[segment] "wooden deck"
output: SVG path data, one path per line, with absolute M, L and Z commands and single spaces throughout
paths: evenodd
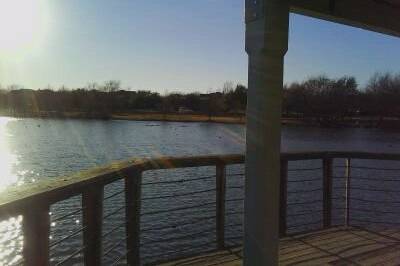
M 280 265 L 381 265 L 400 265 L 400 230 L 389 230 L 376 232 L 350 227 L 351 228 L 339 227 L 281 239 L 280 254 Z M 162 264 L 164 266 L 181 266 L 188 265 L 209 266 L 213 265 L 234 266 L 242 265 L 242 248 L 234 249 L 222 251 Z

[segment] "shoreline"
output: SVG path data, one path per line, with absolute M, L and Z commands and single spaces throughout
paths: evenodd
M 43 113 L 25 114 L 0 114 L 2 116 L 17 118 L 31 118 L 54 119 L 90 119 L 113 120 L 142 121 L 176 122 L 185 122 L 183 123 L 198 122 L 219 123 L 226 124 L 246 124 L 246 119 L 245 115 L 239 114 L 217 115 L 211 116 L 204 114 L 180 113 L 172 113 L 166 114 L 154 112 L 120 113 L 109 114 L 101 113 L 69 112 L 41 112 Z M 387 117 L 388 118 L 360 117 L 351 117 L 347 118 L 342 121 L 319 121 L 314 118 L 298 118 L 282 117 L 282 125 L 289 126 L 308 127 L 331 128 L 371 128 L 394 129 L 400 129 L 400 119 Z
M 211 116 L 203 114 L 194 114 L 176 113 L 166 114 L 153 112 L 145 113 L 116 113 L 112 114 L 98 113 L 72 112 L 41 112 L 43 113 L 25 114 L 12 114 L 0 113 L 0 116 L 19 118 L 31 118 L 54 119 L 84 119 L 117 120 L 140 121 L 181 122 L 209 122 L 214 123 L 237 124 L 245 124 L 246 120 L 244 115 L 215 115 Z
M 240 116 L 230 116 L 226 115 L 216 116 L 211 116 L 199 114 L 171 114 L 149 113 L 144 114 L 115 114 L 111 115 L 110 119 L 120 120 L 141 121 L 149 121 L 172 122 L 188 122 L 186 123 L 195 122 L 207 122 L 214 123 L 235 124 L 246 124 L 246 119 L 244 115 Z

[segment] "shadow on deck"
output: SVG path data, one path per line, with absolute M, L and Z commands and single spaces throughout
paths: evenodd
M 354 227 L 337 227 L 305 234 L 282 238 L 281 240 L 279 264 L 282 265 L 399 265 L 400 261 L 400 254 L 399 250 L 400 240 L 400 230 L 388 230 L 376 232 Z M 242 265 L 242 248 L 236 248 L 207 254 L 190 258 L 183 259 L 163 264 L 163 266 L 171 266 L 198 265 L 207 266 L 216 265 L 233 266 Z

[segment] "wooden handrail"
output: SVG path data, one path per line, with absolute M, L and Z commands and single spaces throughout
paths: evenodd
M 48 213 L 50 206 L 55 203 L 77 195 L 82 195 L 84 209 L 83 214 L 83 221 L 85 229 L 83 233 L 85 261 L 86 265 L 99 265 L 101 256 L 101 233 L 103 193 L 104 186 L 117 180 L 124 179 L 125 183 L 126 219 L 127 259 L 130 265 L 140 265 L 140 237 L 141 185 L 142 173 L 151 170 L 209 166 L 216 166 L 216 227 L 218 248 L 224 248 L 225 234 L 225 202 L 226 180 L 226 166 L 232 164 L 242 164 L 246 161 L 244 155 L 234 154 L 232 155 L 221 155 L 186 157 L 169 157 L 134 159 L 114 163 L 104 167 L 100 167 L 66 177 L 48 181 L 43 181 L 18 187 L 12 187 L 1 193 L 0 198 L 0 219 L 5 219 L 12 216 L 23 215 L 23 225 L 24 243 L 32 243 L 24 249 L 24 259 L 29 259 L 29 265 L 46 265 L 49 256 L 48 247 L 49 224 L 50 220 Z M 400 154 L 359 152 L 343 152 L 330 151 L 326 152 L 307 152 L 281 153 L 281 178 L 280 201 L 281 210 L 280 217 L 280 236 L 285 235 L 287 230 L 286 224 L 287 182 L 288 161 L 320 159 L 323 165 L 323 223 L 325 227 L 329 227 L 331 223 L 332 187 L 332 160 L 338 158 L 344 158 L 347 162 L 347 189 L 349 189 L 350 179 L 350 159 L 400 160 Z M 346 222 L 349 223 L 349 201 L 345 204 L 347 209 Z M 350 190 L 346 191 L 346 200 L 349 200 Z
M 16 187 L 13 186 L 7 189 L 0 194 L 0 219 L 21 214 L 23 210 L 30 209 L 32 205 L 50 205 L 56 202 L 64 200 L 73 196 L 83 194 L 87 187 L 95 185 L 105 185 L 126 177 L 135 171 L 145 171 L 149 170 L 207 166 L 221 164 L 235 164 L 244 163 L 244 155 L 215 155 L 211 156 L 181 157 L 164 157 L 156 158 L 134 159 L 120 162 L 116 162 L 104 167 L 99 167 L 77 173 L 71 176 L 56 178 L 52 180 L 45 180 Z
M 21 214 L 25 210 L 36 204 L 43 205 L 49 205 L 76 195 L 82 194 L 88 186 L 95 185 L 104 185 L 126 177 L 133 171 L 143 171 L 159 169 L 166 169 L 215 165 L 220 163 L 227 164 L 235 164 L 244 163 L 245 159 L 243 154 L 234 154 L 232 155 L 221 155 L 186 157 L 168 157 L 137 159 L 134 158 L 126 161 L 116 162 L 106 166 L 94 168 L 89 170 L 83 171 L 73 175 L 57 178 L 50 180 L 42 180 L 38 182 L 22 185 L 17 187 L 13 186 L 7 189 L 0 194 L 0 219 Z M 396 153 L 347 152 L 343 151 L 311 152 L 301 152 L 281 153 L 281 159 L 289 161 L 332 158 L 361 159 L 392 160 L 400 160 L 400 154 Z

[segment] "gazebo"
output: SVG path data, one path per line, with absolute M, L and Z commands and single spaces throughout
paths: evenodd
M 247 119 L 246 186 L 245 216 L 244 265 L 278 265 L 279 235 L 280 166 L 281 116 L 281 109 L 283 82 L 284 57 L 288 47 L 289 14 L 291 12 L 348 25 L 389 35 L 400 36 L 400 1 L 396 0 L 246 0 L 246 50 L 249 56 L 249 83 Z

